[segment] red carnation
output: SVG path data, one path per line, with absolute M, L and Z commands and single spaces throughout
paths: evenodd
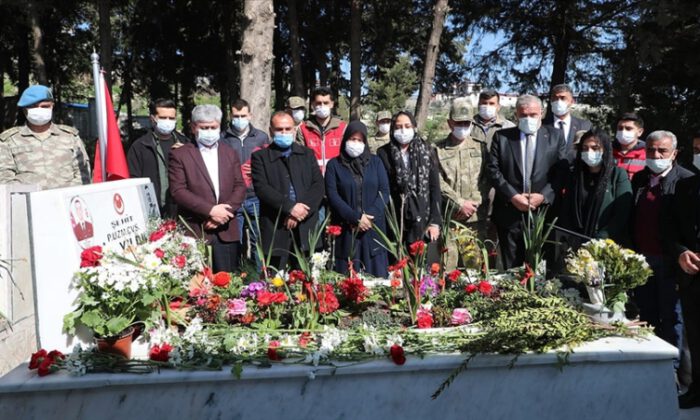
M 403 365 L 406 361 L 404 350 L 400 345 L 396 344 L 395 344 L 391 346 L 390 351 L 390 356 L 393 362 L 398 365 Z
M 161 259 L 165 256 L 165 252 L 162 249 L 158 248 L 154 250 L 154 254 L 157 258 Z
M 158 230 L 162 230 L 164 232 L 170 232 L 175 230 L 177 225 L 175 220 L 165 220 L 160 226 Z
M 280 346 L 280 345 L 279 341 L 271 341 L 268 348 L 267 353 L 268 359 L 275 361 L 281 361 L 282 357 L 278 354 L 277 350 Z
M 302 282 L 306 280 L 306 276 L 304 272 L 300 270 L 292 270 L 289 274 L 289 281 L 288 279 L 289 284 L 294 284 L 298 281 L 302 281 Z
M 479 292 L 483 294 L 484 295 L 489 295 L 492 293 L 493 287 L 489 282 L 485 281 L 481 281 L 478 285 Z
M 356 303 L 360 303 L 364 301 L 368 294 L 367 288 L 364 285 L 362 279 L 358 278 L 347 278 L 341 282 L 339 286 L 343 294 L 347 300 Z
M 306 331 L 301 334 L 299 338 L 299 346 L 302 348 L 306 348 L 309 342 L 311 341 L 310 332 Z
M 256 297 L 258 305 L 262 307 L 270 306 L 274 303 L 285 303 L 288 299 L 286 294 L 282 292 L 277 292 L 273 293 L 266 290 L 261 290 L 257 293 Z
M 66 359 L 65 358 L 64 354 L 57 350 L 52 350 L 52 351 L 48 353 L 48 357 L 54 360 L 62 359 Z
M 47 357 L 42 360 L 38 367 L 38 375 L 42 377 L 47 375 L 53 372 L 58 370 L 58 366 L 54 364 L 54 359 Z
M 207 266 L 204 266 L 201 274 L 202 274 L 203 277 L 211 281 L 213 280 L 213 272 L 211 268 Z
M 417 325 L 419 329 L 432 328 L 433 322 L 433 318 L 432 314 L 429 310 L 421 308 L 417 313 Z
M 440 270 L 440 264 L 438 263 L 433 263 L 430 269 L 431 275 L 435 276 L 439 274 Z
M 407 264 L 408 260 L 409 259 L 405 257 L 400 260 L 394 265 L 389 266 L 388 269 L 389 272 L 392 272 L 403 269 Z
M 409 251 L 410 255 L 416 257 L 414 256 L 422 255 L 425 249 L 425 242 L 422 240 L 418 240 L 409 245 Z
M 165 236 L 166 232 L 162 230 L 158 229 L 150 234 L 149 239 L 150 242 L 154 242 L 157 241 Z
M 530 279 L 534 276 L 534 272 L 530 266 L 528 265 L 530 264 L 525 264 L 525 268 L 521 282 L 520 280 L 521 285 L 525 285 L 528 281 Z
M 468 284 L 465 289 L 468 294 L 472 294 L 478 290 L 478 287 L 474 284 Z
M 162 345 L 156 345 L 151 348 L 149 352 L 149 359 L 154 361 L 165 362 L 169 361 L 169 352 L 173 350 L 173 347 L 167 343 L 163 343 Z
M 88 267 L 96 267 L 100 265 L 100 261 L 102 257 L 102 250 L 101 246 L 94 246 L 86 249 L 81 252 L 81 261 L 80 266 L 81 268 Z
M 32 354 L 31 357 L 30 362 L 28 368 L 31 369 L 29 370 L 38 368 L 41 363 L 48 355 L 46 350 L 44 349 L 40 349 L 40 350 Z
M 187 261 L 185 256 L 183 255 L 179 255 L 175 257 L 174 257 L 172 261 L 173 265 L 181 269 L 185 267 Z
M 331 313 L 335 311 L 339 308 L 339 303 L 335 294 L 334 294 L 332 285 L 326 284 L 321 286 L 319 291 L 317 293 L 319 304 L 319 313 L 326 314 Z
M 212 281 L 215 286 L 222 287 L 227 287 L 231 281 L 231 277 L 229 273 L 225 272 L 218 272 L 213 276 L 213 280 Z
M 335 237 L 339 236 L 342 232 L 342 228 L 340 226 L 336 225 L 328 225 L 326 229 L 326 234 L 330 236 Z
M 455 269 L 448 274 L 448 278 L 451 282 L 455 282 L 460 278 L 461 274 L 461 273 L 459 270 Z

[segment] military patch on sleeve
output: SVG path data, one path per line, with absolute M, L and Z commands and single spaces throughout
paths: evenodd
M 9 129 L 8 129 L 1 133 L 0 134 L 0 141 L 3 142 L 5 141 L 18 132 L 20 127 L 13 127 Z

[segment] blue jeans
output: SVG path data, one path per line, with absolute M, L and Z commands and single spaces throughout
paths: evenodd
M 657 256 L 647 256 L 646 258 L 654 274 L 648 279 L 647 283 L 634 289 L 635 302 L 639 308 L 640 319 L 649 323 L 655 328 L 655 334 L 680 350 L 683 344 L 683 321 L 681 313 L 681 305 L 675 275 L 675 269 L 671 261 L 665 261 L 663 257 Z M 678 367 L 679 359 L 674 359 L 674 366 Z
M 261 263 L 258 254 L 256 245 L 259 237 L 258 222 L 260 204 L 258 197 L 246 198 L 240 208 L 236 213 L 236 217 L 238 225 L 241 242 L 240 252 L 242 257 L 250 254 L 250 259 L 254 262 L 259 272 L 261 269 Z M 244 212 L 247 214 L 250 224 L 246 219 Z

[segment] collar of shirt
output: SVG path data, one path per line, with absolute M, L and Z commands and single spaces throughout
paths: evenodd
M 650 177 L 649 181 L 649 185 L 650 187 L 654 187 L 661 183 L 662 179 L 666 177 L 673 167 L 673 165 L 672 165 L 660 174 L 652 174 Z

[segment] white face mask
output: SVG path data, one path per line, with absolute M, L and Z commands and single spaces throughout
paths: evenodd
M 453 136 L 459 140 L 463 140 L 469 136 L 471 131 L 471 123 L 470 125 L 466 127 L 460 126 L 456 126 L 452 131 Z
M 551 103 L 551 107 L 553 114 L 559 117 L 567 114 L 569 110 L 569 105 L 566 101 L 562 100 L 556 100 Z
M 324 119 L 330 116 L 330 108 L 326 106 L 319 106 L 315 108 L 315 115 L 320 118 Z
M 646 158 L 646 165 L 652 172 L 656 174 L 660 174 L 669 168 L 672 164 L 672 159 L 652 159 Z
M 301 123 L 304 119 L 305 115 L 305 111 L 302 109 L 297 109 L 292 111 L 292 116 L 296 124 L 297 124 Z
M 699 171 L 700 169 L 700 154 L 694 154 L 693 157 L 693 164 Z
M 219 127 L 214 129 L 199 129 L 197 135 L 197 141 L 203 145 L 209 147 L 213 145 L 219 140 L 220 136 L 220 131 Z
M 170 135 L 174 131 L 176 124 L 176 120 L 164 119 L 157 119 L 155 128 L 158 133 L 165 135 Z
M 46 108 L 36 107 L 27 109 L 27 113 L 26 118 L 32 125 L 41 126 L 46 124 L 50 122 L 52 118 L 52 108 Z
M 394 137 L 400 144 L 405 145 L 411 142 L 415 136 L 415 132 L 413 128 L 402 128 L 402 129 L 394 131 Z
M 496 110 L 496 106 L 492 105 L 479 105 L 478 109 L 479 115 L 482 119 L 488 121 L 492 119 L 496 116 L 497 112 Z
M 365 143 L 357 141 L 347 141 L 345 147 L 345 151 L 351 158 L 355 158 L 359 156 L 364 152 L 365 148 Z
M 628 145 L 634 142 L 637 138 L 636 134 L 634 131 L 630 130 L 618 130 L 616 133 L 616 138 L 620 144 L 624 145 Z
M 388 133 L 390 130 L 390 123 L 381 123 L 377 125 L 379 133 L 380 133 L 384 135 Z
M 587 151 L 581 153 L 581 157 L 583 162 L 587 164 L 590 167 L 595 167 L 601 164 L 602 160 L 603 153 L 600 151 Z
M 518 128 L 524 133 L 528 135 L 533 134 L 537 131 L 540 125 L 540 118 L 534 117 L 524 117 L 519 119 L 519 123 Z

